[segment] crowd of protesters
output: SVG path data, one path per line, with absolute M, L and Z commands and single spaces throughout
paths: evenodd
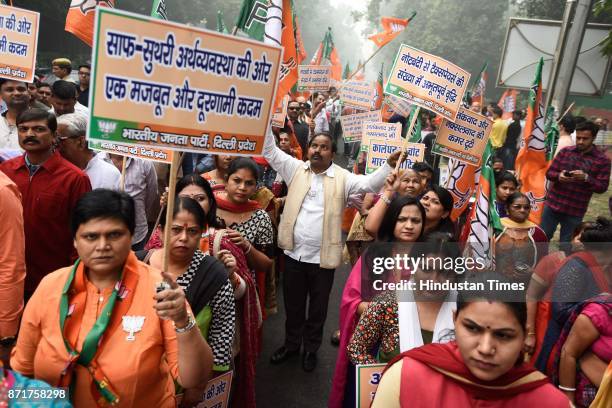
M 523 283 L 519 301 L 505 299 L 498 291 L 418 290 L 408 293 L 372 290 L 374 256 L 460 259 L 462 226 L 452 220 L 454 197 L 440 182 L 440 164 L 429 150 L 425 160 L 398 172 L 399 150 L 388 157 L 386 164 L 367 175 L 358 143 L 344 143 L 339 117 L 345 113 L 335 87 L 307 98 L 295 95 L 289 102 L 285 127 L 269 129 L 261 158 L 185 154 L 174 198 L 163 191 L 170 177 L 159 164 L 90 150 L 87 139 L 90 65 L 78 66 L 78 83 L 71 81 L 72 62 L 63 57 L 53 61 L 54 81 L 29 83 L 0 79 L 0 95 L 7 109 L 0 118 L 0 358 L 0 406 L 9 387 L 64 387 L 75 406 L 177 406 L 195 406 L 203 399 L 208 380 L 231 370 L 234 376 L 230 395 L 232 407 L 255 407 L 256 362 L 263 357 L 275 365 L 300 356 L 304 372 L 316 371 L 331 291 L 341 292 L 340 317 L 332 342 L 339 347 L 328 406 L 355 406 L 356 365 L 387 363 L 372 406 L 472 406 L 479 400 L 491 400 L 491 406 L 585 406 L 612 393 L 609 364 L 612 359 L 612 255 L 612 223 L 605 213 L 585 221 L 592 195 L 608 191 L 611 159 L 594 142 L 602 123 L 569 115 L 561 118 L 557 150 L 546 175 L 549 185 L 541 223 L 529 221 L 532 204 L 513 172 L 522 132 L 522 112 L 514 111 L 510 123 L 502 119 L 503 109 L 492 103 L 482 111 L 493 119 L 491 143 L 496 155 L 489 165 L 494 169 L 496 200 L 491 207 L 501 219 L 502 229 L 494 233 L 495 268 L 458 274 L 451 268 L 392 268 L 382 277 L 386 283 L 431 281 L 474 284 L 495 278 L 498 282 Z M 271 356 L 259 356 L 266 317 L 279 312 L 285 315 L 284 335 Z M 430 147 L 440 119 L 425 111 L 422 117 L 422 141 Z M 353 267 L 342 287 L 334 287 L 334 273 L 345 262 Z M 349 158 L 348 169 L 337 164 L 341 153 Z M 166 214 L 168 199 L 174 200 L 173 214 Z M 560 225 L 559 247 L 552 246 Z M 481 112 L 482 106 L 475 102 L 470 108 Z M 405 126 L 407 118 L 394 118 Z

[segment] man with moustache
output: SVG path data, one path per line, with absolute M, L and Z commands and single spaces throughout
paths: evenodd
M 317 352 L 321 344 L 324 324 L 326 319 L 329 296 L 332 287 L 335 268 L 340 265 L 342 257 L 341 225 L 343 212 L 349 195 L 379 191 L 398 159 L 400 151 L 393 153 L 384 166 L 367 176 L 353 174 L 333 163 L 336 146 L 331 136 L 327 133 L 315 134 L 308 144 L 308 161 L 303 162 L 288 155 L 275 145 L 273 134 L 269 133 L 265 139 L 263 155 L 270 165 L 288 183 L 288 192 L 279 226 L 278 246 L 284 250 L 285 271 L 283 285 L 286 316 L 285 333 L 285 343 L 271 356 L 271 363 L 279 364 L 298 354 L 303 344 L 302 368 L 307 372 L 313 371 L 317 363 Z
M 19 145 L 17 132 L 16 121 L 18 115 L 27 109 L 29 105 L 30 97 L 27 84 L 24 82 L 0 78 L 0 96 L 7 106 L 7 110 L 0 117 L 0 149 L 21 150 Z
M 55 136 L 57 122 L 54 114 L 42 109 L 30 109 L 21 113 L 16 121 L 20 147 L 26 151 L 23 155 L 0 164 L 0 168 L 17 186 L 21 192 L 23 207 L 27 274 L 25 283 L 24 298 L 28 300 L 43 277 L 53 271 L 71 264 L 76 257 L 70 226 L 70 215 L 76 203 L 82 195 L 91 190 L 90 181 L 85 173 L 66 160 L 62 158 L 59 152 L 54 151 Z
M 308 141 L 309 133 L 309 129 L 308 124 L 300 121 L 299 119 L 301 112 L 301 108 L 300 103 L 296 100 L 292 100 L 288 103 L 288 107 L 287 114 L 289 119 L 293 127 L 298 142 L 304 154 L 307 150 Z

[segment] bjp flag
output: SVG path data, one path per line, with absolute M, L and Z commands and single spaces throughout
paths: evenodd
M 531 206 L 530 221 L 539 224 L 543 209 L 546 193 L 546 172 L 550 163 L 547 154 L 547 140 L 545 132 L 545 119 L 542 95 L 542 83 L 541 79 L 543 63 L 542 57 L 536 69 L 536 74 L 530 91 L 527 115 L 520 148 L 515 163 L 516 172 L 521 185 L 521 191 L 529 198 Z
M 475 180 L 477 171 L 477 167 L 469 165 L 464 162 L 451 158 L 448 163 L 449 175 L 445 187 L 449 191 L 453 197 L 454 201 L 453 209 L 450 216 L 452 221 L 456 221 L 466 209 L 469 205 L 469 201 L 475 191 L 476 185 Z
M 384 30 L 385 31 L 371 35 L 368 38 L 376 44 L 379 48 L 384 46 L 395 38 L 406 28 L 408 24 L 413 18 L 417 14 L 414 11 L 412 15 L 409 19 L 404 19 L 389 17 L 381 17 L 381 24 Z
M 68 12 L 66 19 L 65 30 L 73 34 L 91 47 L 93 44 L 93 34 L 95 13 L 96 7 L 107 7 L 114 8 L 115 4 L 115 0 L 72 0 Z
M 467 233 L 466 244 L 466 252 L 465 256 L 470 256 L 476 259 L 480 258 L 484 260 L 487 267 L 494 266 L 494 240 L 495 232 L 503 230 L 495 205 L 496 196 L 494 174 L 492 167 L 492 149 L 490 141 L 489 141 L 483 155 L 480 178 L 478 184 L 474 205 L 468 218 L 464 229 Z M 464 242 L 462 238 L 460 242 Z
M 298 77 L 298 67 L 294 25 L 294 17 L 291 0 L 276 0 L 272 3 L 275 7 L 269 7 L 265 29 L 265 35 L 264 42 L 270 44 L 283 46 L 283 59 L 281 64 L 275 103 L 275 107 L 281 106 L 283 98 L 290 93 L 293 86 L 297 83 Z M 279 22 L 282 17 L 282 24 Z

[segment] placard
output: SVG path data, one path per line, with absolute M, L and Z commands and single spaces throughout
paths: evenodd
M 88 145 L 89 149 L 130 157 L 165 163 L 171 163 L 174 152 L 171 150 L 158 148 L 154 146 L 145 147 L 141 146 L 125 145 L 112 142 L 88 140 Z
M 196 408 L 225 408 L 228 406 L 233 374 L 233 371 L 229 371 L 208 381 L 203 396 L 203 401 L 196 405 Z M 183 396 L 183 394 L 177 394 L 177 406 L 179 406 Z
M 384 92 L 404 99 L 411 103 L 419 105 L 438 114 L 454 122 L 470 78 L 469 72 L 441 58 L 406 45 L 402 44 L 396 57 L 388 80 Z
M 330 88 L 331 66 L 313 65 L 298 65 L 298 85 L 297 87 L 298 91 L 326 91 Z
M 425 145 L 421 143 L 407 143 L 403 140 L 383 139 L 374 139 L 374 138 L 369 141 L 367 158 L 366 163 L 366 174 L 369 174 L 375 171 L 386 163 L 389 156 L 390 155 L 399 149 L 406 147 L 406 154 L 405 159 L 400 166 L 400 169 L 405 169 L 412 168 L 413 164 L 417 162 L 423 161 L 425 152 Z
M 283 97 L 281 106 L 276 109 L 272 116 L 272 126 L 280 128 L 283 128 L 285 124 L 285 120 L 287 115 L 288 105 L 290 99 L 290 95 L 285 95 L 287 96 Z
M 0 5 L 0 77 L 30 83 L 34 81 L 40 14 L 36 12 L 10 6 Z
M 467 164 L 478 167 L 481 162 L 483 153 L 493 126 L 493 122 L 488 118 L 465 108 L 461 107 L 454 122 L 444 119 L 441 125 L 432 148 L 432 152 L 440 155 L 459 160 Z
M 200 153 L 207 152 L 229 155 L 260 155 L 270 119 L 278 78 L 281 48 L 250 40 L 109 8 L 99 8 L 97 12 L 93 55 L 92 92 L 90 96 L 91 117 L 89 123 L 88 135 L 90 139 Z
M 402 128 L 400 123 L 374 122 L 365 122 L 363 125 L 362 144 L 361 142 L 362 151 L 366 151 L 371 139 L 401 140 L 401 132 Z
M 385 97 L 385 101 L 389 107 L 393 110 L 393 112 L 405 117 L 410 115 L 413 105 L 405 100 L 392 95 L 388 95 Z
M 352 107 L 361 110 L 369 111 L 371 109 L 372 103 L 375 97 L 376 91 L 372 84 L 366 81 L 351 80 L 343 82 L 339 92 L 341 102 L 346 106 Z
M 369 365 L 356 365 L 356 408 L 368 408 L 370 407 L 381 379 L 386 364 L 373 364 Z
M 367 122 L 382 122 L 382 114 L 380 110 L 372 111 L 350 115 L 340 116 L 343 138 L 346 143 L 357 142 L 361 140 L 363 133 L 363 125 Z

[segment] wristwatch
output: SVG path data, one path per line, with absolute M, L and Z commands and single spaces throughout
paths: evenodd
M 9 347 L 13 346 L 16 342 L 16 337 L 14 336 L 8 336 L 6 337 L 0 338 L 0 346 L 5 347 Z
M 197 323 L 195 319 L 191 313 L 189 313 L 188 316 L 188 322 L 186 326 L 182 328 L 179 328 L 174 325 L 175 332 L 181 334 L 179 333 L 184 333 L 189 331 L 195 327 Z

